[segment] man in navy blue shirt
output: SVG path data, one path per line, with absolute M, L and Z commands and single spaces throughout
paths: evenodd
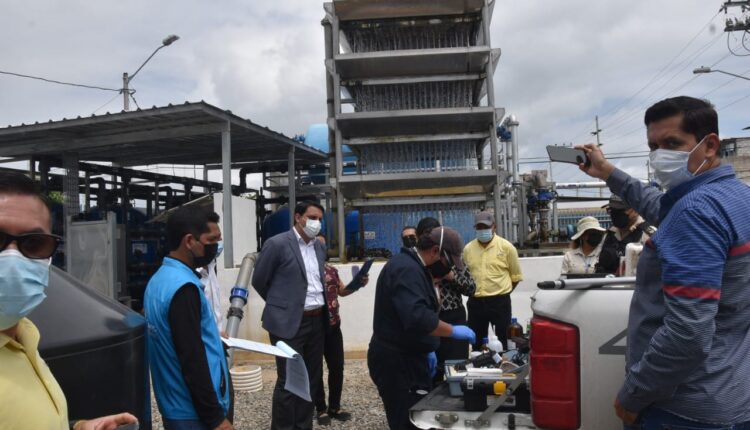
M 718 115 L 708 101 L 683 96 L 660 101 L 647 110 L 645 117 L 651 165 L 657 181 L 666 192 L 647 186 L 610 164 L 596 145 L 582 146 L 592 163 L 579 166 L 590 175 L 606 181 L 610 189 L 659 230 L 646 243 L 638 265 L 636 286 L 631 304 L 628 326 L 625 381 L 615 400 L 615 409 L 627 429 L 700 428 L 745 429 L 750 426 L 750 325 L 750 188 L 738 180 L 732 167 L 721 163 L 721 142 L 718 135 Z
M 463 324 L 454 326 L 439 320 L 440 300 L 432 279 L 441 279 L 449 274 L 454 266 L 461 271 L 464 267 L 461 257 L 463 249 L 463 241 L 456 231 L 447 227 L 437 227 L 419 237 L 416 249 L 404 248 L 387 263 L 379 275 L 376 290 L 372 338 L 368 349 L 368 366 L 371 377 L 376 386 L 383 401 L 389 426 L 392 430 L 416 428 L 409 422 L 409 409 L 430 390 L 437 362 L 435 351 L 439 345 L 439 336 L 475 342 L 475 333 Z

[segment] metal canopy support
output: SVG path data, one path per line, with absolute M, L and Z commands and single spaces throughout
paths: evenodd
M 65 223 L 67 226 L 68 219 L 80 213 L 79 196 L 79 161 L 77 153 L 64 153 L 62 159 L 65 172 L 63 183 L 63 195 L 64 203 L 63 208 Z
M 290 228 L 294 228 L 294 216 L 293 216 L 296 205 L 296 191 L 295 168 L 295 147 L 292 146 L 289 151 L 288 166 L 288 176 L 289 214 L 290 214 L 289 218 Z
M 326 64 L 332 68 L 326 67 L 326 95 L 327 117 L 333 119 L 336 113 L 334 98 L 334 80 L 333 75 L 335 68 L 332 61 L 333 55 L 333 38 L 332 29 L 333 13 L 329 13 L 323 21 Z M 334 237 L 341 237 L 339 229 L 340 221 L 337 213 L 344 211 L 343 206 L 339 204 L 340 199 L 337 197 L 340 193 L 338 186 L 338 179 L 337 160 L 338 160 L 336 151 L 331 151 L 331 145 L 336 141 L 335 124 L 335 120 L 328 124 L 329 166 L 334 166 L 333 170 L 329 167 L 329 185 L 336 185 L 335 189 L 336 197 L 335 203 L 328 198 L 327 201 L 334 205 L 335 214 L 334 221 L 334 231 L 332 232 Z M 329 234 L 327 238 L 327 246 L 331 246 L 333 242 Z M 341 249 L 339 246 L 339 257 L 341 257 Z M 326 209 L 331 210 L 330 205 Z M 338 242 L 342 242 L 339 238 Z
M 347 261 L 346 254 L 345 211 L 344 197 L 341 187 L 341 180 L 343 176 L 343 171 L 342 134 L 339 126 L 338 121 L 334 120 L 334 131 L 333 135 L 334 139 L 336 190 L 336 209 L 338 250 L 339 258 L 342 263 Z M 341 104 L 340 77 L 337 65 L 332 61 L 332 68 L 329 72 L 332 78 L 333 94 L 333 119 L 341 113 Z M 331 51 L 325 53 L 332 59 L 338 56 L 340 52 L 340 23 L 337 15 L 333 13 L 330 19 L 331 23 Z
M 223 202 L 223 229 L 222 236 L 224 240 L 224 268 L 230 268 L 234 267 L 233 245 L 232 203 L 232 196 L 231 187 L 232 183 L 231 172 L 231 123 L 227 120 L 225 129 L 221 133 L 222 171 L 223 195 L 222 204 Z
M 498 120 L 502 120 L 495 115 L 489 129 L 491 152 L 491 165 L 493 170 L 496 174 L 496 179 L 493 185 L 494 212 L 496 229 L 502 226 L 503 213 L 501 202 L 501 187 L 500 174 L 498 141 L 496 129 Z M 485 72 L 487 77 L 485 83 L 487 90 L 487 104 L 491 107 L 495 107 L 494 81 L 493 83 L 494 69 L 494 64 L 491 57 L 485 65 Z M 484 38 L 484 42 L 487 47 L 491 46 L 490 33 L 489 29 L 490 21 L 489 1 L 485 0 L 482 10 L 482 31 Z

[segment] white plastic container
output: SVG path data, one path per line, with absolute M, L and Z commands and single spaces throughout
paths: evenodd
M 254 365 L 248 365 L 246 366 L 235 366 L 230 369 L 230 373 L 232 377 L 233 388 L 237 391 L 245 391 L 254 392 L 262 390 L 262 370 L 260 366 Z
M 636 276 L 638 261 L 644 246 L 639 243 L 630 243 L 626 246 L 624 259 L 625 261 L 625 266 L 624 273 L 621 275 L 627 277 L 632 276 Z
M 488 330 L 488 341 L 487 345 L 490 350 L 498 354 L 502 354 L 503 350 L 502 342 L 500 342 L 490 323 Z

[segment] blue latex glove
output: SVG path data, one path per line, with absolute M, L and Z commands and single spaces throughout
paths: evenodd
M 436 353 L 434 352 L 430 352 L 427 357 L 428 359 L 428 364 L 429 374 L 432 379 L 435 375 L 437 371 L 437 360 Z
M 452 333 L 451 338 L 459 340 L 468 340 L 470 344 L 476 344 L 476 334 L 472 329 L 467 326 L 463 325 L 454 325 Z

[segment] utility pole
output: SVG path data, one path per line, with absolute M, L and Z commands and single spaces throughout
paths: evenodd
M 132 93 L 129 87 L 129 83 L 137 74 L 154 56 L 159 50 L 165 47 L 170 45 L 180 38 L 176 35 L 169 35 L 163 40 L 161 45 L 153 51 L 153 52 L 141 65 L 131 76 L 127 72 L 123 73 L 123 87 L 121 91 L 123 95 L 123 107 L 124 111 L 129 111 L 129 99 Z
M 598 118 L 598 114 L 596 117 L 595 115 L 595 120 L 596 130 L 592 132 L 591 131 L 591 135 L 595 135 L 597 140 L 597 146 L 601 146 L 602 145 L 600 142 L 600 134 L 602 130 L 602 129 L 599 128 Z
M 123 101 L 124 111 L 129 111 L 129 96 L 130 98 L 129 82 L 130 80 L 126 71 L 124 74 L 123 72 L 123 87 L 122 91 L 123 97 Z

